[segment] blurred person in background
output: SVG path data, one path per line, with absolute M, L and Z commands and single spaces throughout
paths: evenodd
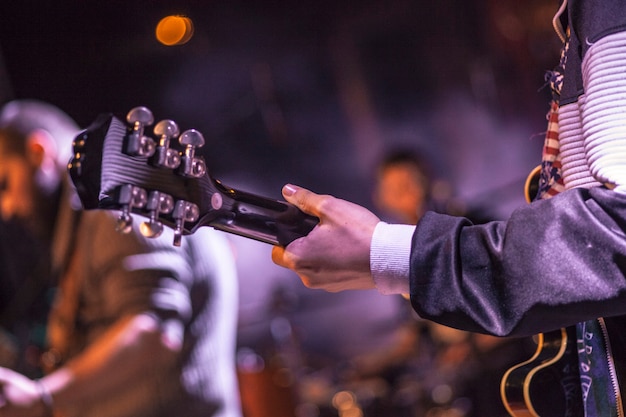
M 389 348 L 385 355 L 377 356 L 375 366 L 381 369 L 394 366 L 403 368 L 399 375 L 407 377 L 419 375 L 421 396 L 416 406 L 418 415 L 447 409 L 464 416 L 502 416 L 507 414 L 500 401 L 498 380 L 509 367 L 527 358 L 529 353 L 520 339 L 505 339 L 463 331 L 422 319 L 414 314 L 407 313 L 407 319 L 402 329 L 405 334 L 405 342 Z M 431 197 L 432 187 L 436 185 L 431 168 L 422 154 L 414 149 L 403 148 L 389 151 L 378 164 L 374 183 L 373 202 L 385 221 L 416 225 L 427 210 L 442 211 Z M 491 385 L 479 382 L 488 380 L 496 383 Z M 443 396 L 436 394 L 443 391 L 449 393 Z M 405 301 L 406 307 L 410 311 L 410 303 Z
M 416 224 L 425 212 L 431 208 L 431 177 L 430 168 L 426 165 L 425 160 L 417 151 L 406 149 L 397 149 L 387 153 L 377 166 L 373 195 L 373 200 L 377 209 L 381 211 L 381 215 L 389 221 L 410 224 Z
M 38 272 L 39 288 L 57 288 L 48 319 L 46 350 L 42 357 L 45 376 L 34 380 L 9 368 L 0 368 L 0 416 L 48 416 L 113 417 L 204 416 L 237 417 L 241 415 L 235 368 L 237 285 L 233 256 L 225 236 L 208 227 L 184 240 L 181 247 L 172 246 L 172 230 L 165 230 L 161 239 L 145 239 L 138 233 L 122 234 L 117 232 L 115 213 L 103 211 L 81 212 L 66 177 L 66 166 L 78 128 L 64 112 L 52 105 L 34 100 L 17 100 L 4 105 L 0 118 L 0 204 L 3 222 L 17 222 L 43 249 L 36 252 L 16 253 L 23 245 L 5 248 L 13 252 L 2 257 L 3 263 L 25 259 L 44 265 Z

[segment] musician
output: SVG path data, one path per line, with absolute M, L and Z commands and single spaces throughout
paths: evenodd
M 431 186 L 430 171 L 423 159 L 416 151 L 399 149 L 388 153 L 379 163 L 376 172 L 375 187 L 373 195 L 373 199 L 376 206 L 384 215 L 400 223 L 416 224 L 431 204 Z
M 378 362 L 406 360 L 419 354 L 419 368 L 410 370 L 414 375 L 419 373 L 423 380 L 437 381 L 430 384 L 424 383 L 427 396 L 423 394 L 422 409 L 417 415 L 427 414 L 430 408 L 458 407 L 461 402 L 466 416 L 493 416 L 502 415 L 506 412 L 500 401 L 499 386 L 481 383 L 487 380 L 498 380 L 509 367 L 529 358 L 525 341 L 512 338 L 500 338 L 483 334 L 467 332 L 426 320 L 414 320 L 414 315 L 405 323 L 404 333 L 413 336 L 412 347 L 402 343 L 385 349 L 386 355 L 379 358 Z M 427 210 L 441 211 L 443 203 L 432 198 L 433 175 L 423 155 L 415 150 L 402 148 L 388 152 L 379 163 L 377 168 L 373 198 L 376 207 L 388 222 L 396 222 L 415 225 Z M 447 404 L 433 403 L 433 392 L 445 383 L 451 393 Z
M 5 105 L 0 116 L 0 204 L 3 219 L 20 219 L 37 237 L 50 241 L 51 271 L 58 288 L 48 323 L 48 349 L 41 359 L 48 373 L 40 379 L 33 380 L 7 368 L 0 368 L 0 416 L 56 416 L 107 417 L 210 416 L 237 417 L 241 416 L 234 364 L 237 294 L 234 260 L 228 244 L 221 232 L 206 228 L 184 240 L 180 248 L 172 246 L 173 233 L 167 229 L 160 239 L 146 239 L 134 232 L 124 235 L 116 231 L 115 213 L 100 211 L 81 212 L 74 206 L 75 200 L 64 176 L 73 138 L 78 130 L 68 116 L 52 105 L 32 100 L 18 100 Z
M 581 394 L 569 404 L 571 415 L 600 416 L 624 415 L 619 383 L 624 383 L 626 346 L 622 334 L 626 310 L 626 63 L 626 2 L 618 0 L 569 0 L 562 2 L 554 20 L 555 29 L 564 42 L 562 60 L 549 79 L 555 95 L 546 140 L 539 200 L 516 210 L 508 220 L 473 226 L 467 219 L 427 212 L 416 226 L 383 223 L 374 214 L 360 206 L 288 184 L 282 188 L 284 197 L 308 213 L 318 216 L 321 222 L 308 236 L 294 241 L 285 248 L 275 247 L 272 254 L 274 262 L 297 272 L 307 286 L 333 291 L 376 288 L 383 294 L 410 293 L 413 307 L 420 316 L 460 329 L 497 335 L 526 335 L 576 325 Z

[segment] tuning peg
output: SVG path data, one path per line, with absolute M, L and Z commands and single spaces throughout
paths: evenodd
M 180 132 L 178 126 L 174 121 L 166 119 L 161 121 L 156 124 L 153 130 L 154 134 L 159 136 L 159 143 L 156 148 L 154 156 L 152 160 L 153 165 L 159 166 L 171 169 L 177 168 L 180 164 L 181 159 L 180 154 L 177 150 L 170 148 L 170 143 L 171 139 L 178 137 Z
M 173 197 L 167 194 L 156 191 L 149 192 L 145 209 L 149 211 L 149 220 L 140 224 L 140 231 L 143 236 L 150 238 L 155 238 L 161 235 L 163 228 L 163 224 L 158 220 L 159 214 L 172 212 L 174 205 Z
M 172 120 L 166 119 L 157 123 L 154 128 L 154 133 L 162 138 L 161 139 L 160 146 L 169 146 L 169 139 L 177 137 L 180 133 L 177 123 Z
M 131 124 L 138 127 L 142 127 L 146 125 L 152 125 L 154 121 L 154 118 L 152 113 L 147 107 L 143 106 L 138 106 L 130 110 L 127 115 L 127 121 Z
M 131 214 L 132 208 L 135 207 L 141 208 L 147 203 L 147 192 L 143 189 L 130 184 L 126 184 L 119 187 L 117 198 L 117 202 L 120 206 L 121 212 L 117 220 L 116 229 L 118 232 L 125 233 L 129 233 L 132 229 L 132 224 L 133 220 Z
M 184 153 L 182 157 L 180 170 L 183 175 L 190 177 L 198 178 L 202 176 L 206 173 L 206 165 L 204 159 L 201 157 L 195 157 L 196 149 L 202 147 L 205 142 L 203 135 L 198 131 L 193 128 L 182 133 L 179 138 L 179 143 L 185 147 Z
M 144 135 L 145 126 L 153 125 L 154 119 L 152 112 L 147 107 L 139 106 L 130 110 L 126 118 L 128 123 L 132 125 L 132 132 L 129 134 L 125 152 L 130 155 L 135 156 L 150 156 L 154 154 L 156 146 L 156 144 L 154 140 Z
M 182 200 L 176 202 L 172 215 L 175 220 L 174 237 L 173 246 L 180 246 L 185 222 L 193 222 L 197 220 L 199 216 L 199 207 L 192 203 Z
M 127 234 L 131 232 L 132 228 L 133 219 L 128 210 L 123 209 L 122 212 L 118 218 L 116 224 L 116 231 L 123 234 Z

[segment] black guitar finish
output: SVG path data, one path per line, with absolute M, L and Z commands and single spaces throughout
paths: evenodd
M 163 135 L 160 142 L 144 135 L 144 128 L 151 123 L 149 109 L 139 108 L 142 112 L 140 116 L 149 121 L 133 119 L 129 112 L 129 125 L 110 114 L 101 115 L 84 131 L 77 136 L 74 142 L 74 154 L 68 166 L 70 175 L 85 209 L 113 209 L 122 211 L 118 225 L 118 229 L 128 231 L 132 222 L 131 213 L 136 213 L 149 218 L 141 226 L 142 234 L 148 237 L 158 237 L 162 223 L 175 229 L 174 245 L 180 245 L 180 236 L 195 232 L 199 227 L 208 226 L 231 233 L 274 245 L 286 245 L 298 238 L 306 235 L 320 222 L 317 218 L 306 214 L 287 202 L 267 198 L 228 187 L 208 174 L 202 158 L 194 155 L 194 147 L 202 146 L 203 140 L 198 131 L 189 130 L 180 135 L 178 143 L 167 143 L 162 147 Z M 178 137 L 177 128 L 173 122 L 169 122 L 167 134 L 174 138 Z M 164 166 L 165 156 L 166 151 L 173 154 L 173 166 Z
M 578 402 L 582 396 L 579 380 L 578 364 L 575 358 L 576 342 L 575 328 L 569 327 L 537 335 L 537 349 L 534 355 L 528 360 L 509 369 L 503 377 L 501 385 L 501 395 L 505 407 L 511 416 L 518 417 L 549 417 L 553 416 L 576 417 L 582 417 L 582 410 L 570 411 L 576 409 L 570 405 Z

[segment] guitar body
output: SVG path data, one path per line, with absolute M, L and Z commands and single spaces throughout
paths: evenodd
M 574 328 L 562 329 L 537 335 L 537 349 L 534 355 L 528 360 L 513 367 L 506 372 L 502 379 L 501 386 L 501 395 L 505 407 L 511 416 L 518 417 L 559 417 L 564 416 L 571 417 L 582 416 L 582 411 L 578 414 L 572 414 L 575 407 L 571 407 L 580 396 L 580 390 L 578 368 L 575 358 L 576 336 Z

